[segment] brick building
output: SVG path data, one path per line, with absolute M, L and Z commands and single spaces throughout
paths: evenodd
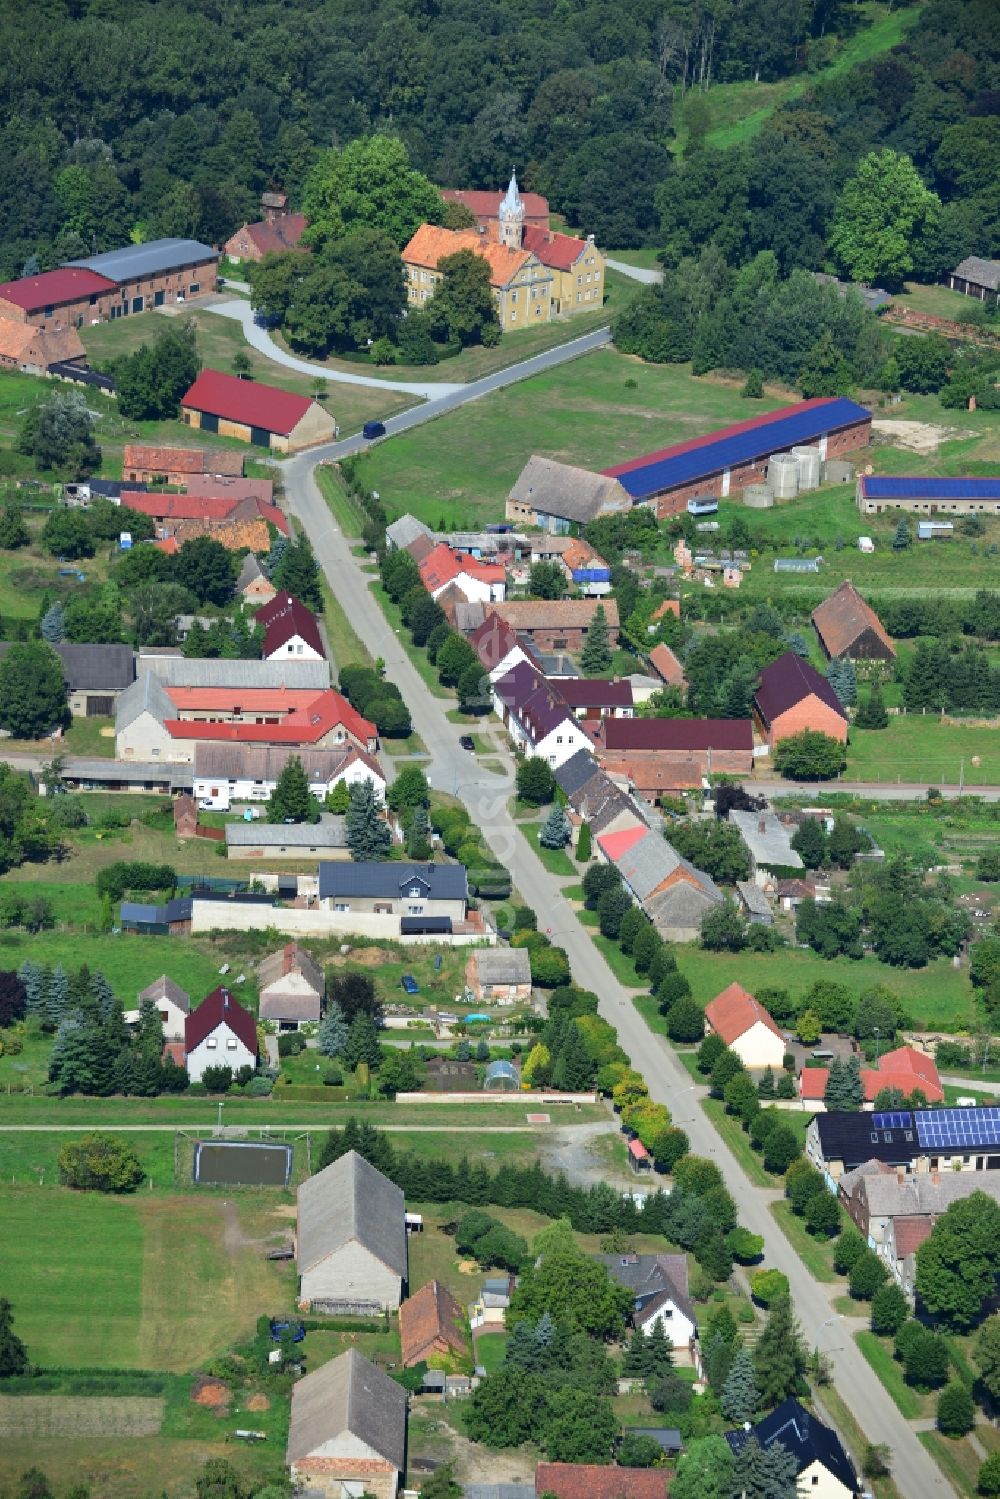
M 80 327 L 109 318 L 112 300 L 117 294 L 117 284 L 105 275 L 96 274 L 88 269 L 66 267 L 0 284 L 0 316 L 50 331 Z
M 977 514 L 1000 514 L 1000 478 L 959 477 L 955 478 L 899 476 L 888 477 L 863 475 L 858 479 L 856 492 L 859 509 L 864 515 L 895 511 L 924 516 L 961 516 Z
M 753 705 L 754 716 L 762 736 L 772 749 L 782 740 L 808 729 L 823 733 L 843 743 L 847 742 L 848 722 L 846 714 L 830 683 L 810 665 L 792 652 L 787 652 L 761 671 Z
M 262 220 L 244 224 L 223 244 L 224 253 L 233 264 L 245 262 L 259 262 L 265 254 L 280 253 L 300 249 L 301 236 L 309 224 L 304 215 L 289 212 L 287 195 L 280 192 L 264 192 L 261 198 Z
M 504 190 L 464 190 L 444 189 L 440 194 L 445 201 L 460 203 L 466 207 L 475 215 L 478 227 L 493 241 L 499 241 L 500 209 L 505 197 Z M 549 204 L 544 196 L 530 192 L 520 192 L 520 198 L 524 210 L 523 227 L 547 231 L 549 227 Z
M 83 344 L 75 327 L 41 328 L 29 322 L 23 322 L 0 316 L 0 367 L 14 369 L 33 375 L 44 375 L 56 364 L 86 363 L 86 356 Z
M 642 796 L 654 800 L 699 786 L 710 773 L 725 773 L 737 776 L 750 775 L 753 765 L 753 732 L 751 720 L 703 719 L 605 718 L 597 731 L 597 755 L 603 769 L 612 776 L 625 776 Z
M 126 443 L 123 448 L 123 480 L 146 484 L 161 484 L 189 489 L 193 476 L 241 477 L 243 472 L 244 455 L 228 449 L 210 449 L 206 447 L 180 448 Z
M 83 269 L 114 283 L 115 291 L 103 316 L 111 320 L 165 305 L 182 304 L 215 294 L 217 287 L 217 268 L 219 252 L 196 240 L 184 238 L 164 238 L 69 262 L 66 269 Z M 89 321 L 104 320 L 92 316 Z
M 820 398 L 801 402 L 603 470 L 605 476 L 616 479 L 635 502 L 654 505 L 659 519 L 683 512 L 689 499 L 710 495 L 721 497 L 765 480 L 768 459 L 774 454 L 802 444 L 816 444 L 824 461 L 867 446 L 870 441 L 871 412 L 846 398 Z
M 853 660 L 870 660 L 893 661 L 896 654 L 893 643 L 877 614 L 864 600 L 850 581 L 846 580 L 812 612 L 812 621 L 822 648 L 828 658 L 848 657 Z
M 203 369 L 181 400 L 182 419 L 186 424 L 204 431 L 232 437 L 279 452 L 292 452 L 333 439 L 337 430 L 334 419 L 317 401 L 254 381 L 246 381 L 213 369 Z
M 493 612 L 509 625 L 522 640 L 542 651 L 578 653 L 582 649 L 596 609 L 602 606 L 607 620 L 610 645 L 614 649 L 618 643 L 619 619 L 617 602 L 613 599 L 588 600 L 522 601 L 495 603 L 490 606 Z

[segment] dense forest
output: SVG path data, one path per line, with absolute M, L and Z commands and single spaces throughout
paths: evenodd
M 821 265 L 837 194 L 865 152 L 885 145 L 908 155 L 945 208 L 921 253 L 928 273 L 968 251 L 996 249 L 1000 194 L 995 165 L 1000 138 L 1000 39 L 995 0 L 927 0 L 900 48 L 839 74 L 825 76 L 776 113 L 753 142 L 720 153 L 704 147 L 715 83 L 780 79 L 824 66 L 868 13 L 837 0 L 623 0 L 385 0 L 359 8 L 339 0 L 233 3 L 226 0 L 0 0 L 0 275 L 119 245 L 133 235 L 190 234 L 218 243 L 255 210 L 261 189 L 278 181 L 298 200 L 317 151 L 378 131 L 400 135 L 415 167 L 441 185 L 497 186 L 516 164 L 524 186 L 547 193 L 553 205 L 608 246 L 664 245 L 672 262 L 713 240 L 732 266 L 773 247 L 783 270 Z M 684 123 L 685 155 L 674 158 L 675 116 Z

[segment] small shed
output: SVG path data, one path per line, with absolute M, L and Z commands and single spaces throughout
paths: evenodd
M 474 950 L 468 959 L 465 976 L 467 986 L 478 1002 L 492 1002 L 501 1006 L 530 1001 L 532 989 L 530 955 L 526 948 L 491 947 Z
M 754 882 L 738 881 L 736 887 L 739 903 L 750 923 L 768 926 L 773 925 L 773 915 L 769 901 L 763 891 Z
M 197 836 L 198 826 L 198 811 L 197 804 L 193 796 L 188 794 L 182 794 L 174 800 L 173 808 L 174 834 L 179 838 L 188 838 Z
M 648 1151 L 641 1141 L 635 1138 L 628 1141 L 628 1156 L 630 1168 L 636 1174 L 643 1170 L 651 1170 L 652 1163 Z
M 498 1059 L 488 1064 L 483 1085 L 485 1091 L 508 1092 L 518 1091 L 520 1085 L 520 1076 L 518 1071 L 511 1061 L 504 1059 Z

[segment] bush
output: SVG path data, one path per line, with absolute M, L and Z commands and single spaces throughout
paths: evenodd
M 991 1499 L 996 1499 L 1000 1494 L 1000 1453 L 993 1453 L 980 1465 L 977 1482 L 977 1493 Z
M 775 1301 L 789 1296 L 789 1281 L 784 1273 L 775 1269 L 767 1269 L 754 1272 L 750 1277 L 751 1294 L 755 1300 L 765 1307 L 772 1305 Z
M 115 1193 L 125 1193 L 135 1191 L 145 1174 L 137 1155 L 125 1141 L 109 1134 L 93 1133 L 68 1142 L 60 1151 L 58 1159 L 59 1178 L 62 1184 L 76 1189 Z
M 853 1225 L 844 1229 L 834 1247 L 833 1263 L 835 1271 L 841 1275 L 848 1275 L 867 1247 L 865 1241 L 857 1229 Z
M 201 1078 L 208 1093 L 226 1093 L 233 1082 L 233 1073 L 231 1068 L 225 1065 L 218 1065 L 205 1068 Z
M 667 1030 L 670 1039 L 676 1042 L 687 1043 L 701 1040 L 704 1034 L 704 1015 L 702 1009 L 692 998 L 682 995 L 673 1002 L 666 1014 Z
M 298 1031 L 278 1034 L 278 1053 L 281 1058 L 299 1055 L 306 1047 L 305 1038 Z

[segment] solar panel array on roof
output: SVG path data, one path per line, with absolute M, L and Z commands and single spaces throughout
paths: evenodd
M 866 498 L 876 499 L 881 498 L 954 499 L 995 500 L 1000 498 L 1000 478 L 978 478 L 964 477 L 944 479 L 939 478 L 886 477 L 862 476 L 862 492 Z
M 641 500 L 728 469 L 736 468 L 775 452 L 814 441 L 828 433 L 870 420 L 870 412 L 854 402 L 841 397 L 801 403 L 784 416 L 765 416 L 724 431 L 714 439 L 712 435 L 603 471 L 617 479 L 634 500 Z
M 894 1111 L 892 1112 L 878 1112 L 873 1115 L 873 1122 L 876 1129 L 906 1129 L 912 1125 L 912 1115 L 910 1111 Z
M 937 1149 L 961 1149 L 980 1146 L 994 1146 L 1000 1144 L 1000 1106 L 988 1106 L 916 1111 L 915 1115 L 918 1140 L 922 1146 Z

